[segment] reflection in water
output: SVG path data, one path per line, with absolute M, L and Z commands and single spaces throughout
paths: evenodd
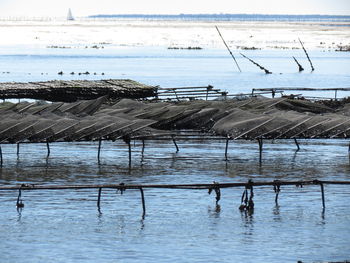
M 218 218 L 220 217 L 221 207 L 219 204 L 216 204 L 215 208 L 213 210 L 212 207 L 209 206 L 208 209 L 208 213 L 210 217 Z
M 280 214 L 280 206 L 277 204 L 276 204 L 273 209 L 273 216 L 274 214 L 273 220 L 277 222 L 283 221 L 282 220 L 282 218 Z
M 240 210 L 241 217 L 244 229 L 242 238 L 242 242 L 249 244 L 253 243 L 254 225 L 254 219 L 253 215 L 254 213 L 254 209 L 250 209 L 252 210 L 243 210 L 245 211 Z

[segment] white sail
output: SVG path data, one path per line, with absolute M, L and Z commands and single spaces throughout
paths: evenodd
M 71 9 L 69 8 L 67 16 L 67 20 L 71 20 L 70 21 L 74 20 L 74 18 L 72 14 Z

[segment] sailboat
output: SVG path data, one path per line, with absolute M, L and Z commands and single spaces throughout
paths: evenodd
M 67 20 L 70 21 L 71 21 L 75 20 L 73 16 L 70 8 L 69 8 L 67 16 Z

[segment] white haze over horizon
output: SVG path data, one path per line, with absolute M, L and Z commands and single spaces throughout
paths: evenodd
M 62 0 L 58 1 L 36 0 L 0 0 L 0 17 L 65 17 L 69 8 L 71 8 L 74 16 L 79 17 L 103 14 L 217 14 L 221 13 L 228 14 L 294 14 L 298 15 L 311 14 L 334 15 L 350 15 L 350 0 L 295 0 L 291 1 L 279 0 L 267 0 L 263 1 L 259 0 L 219 0 L 213 1 L 191 0 L 180 0 L 174 1 L 154 0 L 143 1 L 137 0 L 120 1 L 112 0 L 101 0 L 97 1 L 89 0 Z

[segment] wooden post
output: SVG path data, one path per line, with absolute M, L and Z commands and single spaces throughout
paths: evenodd
M 143 213 L 142 218 L 144 218 L 146 213 L 145 201 L 143 189 L 142 187 L 139 188 L 140 190 L 142 202 Z
M 98 150 L 97 160 L 98 158 L 98 164 L 100 164 L 100 157 L 101 143 L 102 141 L 100 137 L 99 141 Z
M 335 100 L 337 100 L 337 89 L 335 89 Z
M 47 149 L 47 159 L 50 155 L 50 148 L 48 140 L 46 143 Z
M 17 143 L 17 157 L 19 157 L 20 145 L 20 143 Z
M 324 209 L 325 207 L 325 201 L 324 190 L 324 186 L 322 182 L 320 183 L 322 198 L 322 203 Z
M 296 138 L 294 138 L 294 141 L 297 147 L 297 151 L 301 150 L 300 149 L 299 143 L 298 142 Z

